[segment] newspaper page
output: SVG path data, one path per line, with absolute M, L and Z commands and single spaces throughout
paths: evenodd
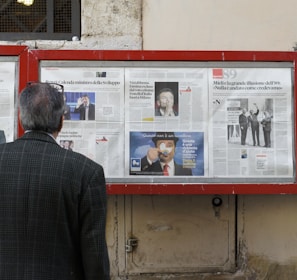
M 205 177 L 209 176 L 208 165 L 208 127 L 207 123 L 208 113 L 208 96 L 207 69 L 187 68 L 126 68 L 125 73 L 125 119 L 126 165 L 126 176 L 144 175 L 149 176 L 165 176 L 163 170 L 165 163 L 169 164 L 169 171 L 166 176 L 194 176 Z
M 15 105 L 16 71 L 16 62 L 0 62 L 0 109 L 0 143 L 10 142 L 14 140 L 15 136 L 16 114 L 17 110 L 15 110 Z
M 80 153 L 101 164 L 104 168 L 106 177 L 124 177 L 124 152 L 124 132 L 124 68 L 79 67 L 43 67 L 41 70 L 41 81 L 60 84 L 64 86 L 65 107 L 64 118 L 64 124 L 62 130 L 59 134 L 57 141 L 63 148 L 72 150 Z
M 294 141 L 292 133 L 293 129 L 292 92 L 292 79 L 291 68 L 215 68 L 209 70 L 209 87 L 210 101 L 209 105 L 210 145 L 209 149 L 210 163 L 210 175 L 214 177 L 246 178 L 293 177 L 293 149 Z

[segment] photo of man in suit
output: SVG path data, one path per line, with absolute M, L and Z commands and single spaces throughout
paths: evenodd
M 253 111 L 255 110 L 250 110 L 250 116 L 249 114 L 248 119 L 249 127 L 250 125 L 252 131 L 253 145 L 256 146 L 256 145 L 260 146 L 259 131 L 259 122 L 257 118 L 259 113 L 259 109 L 256 103 L 254 103 L 254 105 L 256 108 L 256 112 Z
M 146 174 L 164 176 L 192 176 L 192 170 L 189 168 L 185 168 L 181 165 L 177 164 L 174 160 L 175 150 L 178 139 L 173 132 L 157 132 L 155 136 L 152 140 L 156 146 L 148 149 L 146 156 L 141 159 L 141 171 Z
M 79 113 L 80 117 L 80 120 L 95 120 L 95 105 L 90 102 L 90 99 L 88 95 L 86 94 L 85 94 L 78 98 L 76 106 L 74 110 L 74 113 Z
M 62 279 L 96 279 L 109 280 L 109 261 L 106 243 L 106 215 L 107 209 L 105 177 L 103 167 L 81 154 L 63 148 L 55 141 L 63 125 L 64 103 L 63 86 L 37 82 L 28 84 L 22 91 L 19 98 L 20 120 L 25 134 L 13 142 L 0 145 L 0 173 L 1 181 L 0 196 L 1 200 L 0 215 L 0 271 L 1 279 L 16 280 L 21 279 L 55 280 Z
M 245 109 L 247 108 L 243 108 L 242 111 L 242 112 L 239 116 L 239 123 L 241 135 L 241 145 L 246 145 L 246 141 L 248 126 L 248 119 L 246 115 L 247 110 Z
M 6 141 L 5 132 L 2 130 L 0 130 L 0 144 L 6 143 Z
M 271 139 L 272 121 L 273 115 L 268 112 L 269 111 L 264 111 L 264 117 L 262 121 L 261 120 L 262 129 L 263 127 L 264 143 L 265 143 L 264 147 L 269 148 L 271 147 Z

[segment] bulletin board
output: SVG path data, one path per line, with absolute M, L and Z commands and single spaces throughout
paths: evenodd
M 19 84 L 23 77 L 23 75 L 21 79 L 20 71 L 26 73 L 27 53 L 27 47 L 21 46 L 0 46 L 0 143 L 10 142 L 17 138 L 18 132 L 17 112 L 15 109 L 16 97 L 17 99 Z M 26 78 L 24 74 L 24 79 Z
M 295 87 L 296 75 L 296 53 L 289 52 L 152 51 L 37 50 L 28 50 L 28 81 L 54 82 L 64 85 L 67 110 L 63 128 L 56 141 L 62 146 L 66 145 L 99 163 L 104 167 L 109 194 L 261 194 L 297 193 L 296 174 L 295 125 L 296 91 Z M 81 112 L 82 104 L 87 97 L 89 105 Z M 165 175 L 162 169 L 167 161 L 170 168 Z

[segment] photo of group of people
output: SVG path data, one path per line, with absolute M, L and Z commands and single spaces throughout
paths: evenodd
M 235 105 L 227 108 L 229 112 L 228 137 L 229 143 L 237 143 L 243 146 L 255 146 L 262 147 L 271 148 L 272 143 L 271 136 L 273 116 L 273 104 L 272 99 L 266 99 L 261 102 L 261 109 L 256 102 L 251 103 L 248 99 L 242 99 L 238 100 L 230 100 L 229 104 Z
M 66 92 L 64 93 L 65 105 L 64 116 L 64 120 L 95 120 L 95 92 Z

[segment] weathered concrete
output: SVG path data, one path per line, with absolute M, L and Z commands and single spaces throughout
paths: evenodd
M 110 0 L 112 1 L 104 0 L 97 1 L 89 0 L 82 0 L 82 26 L 81 47 L 92 49 L 142 49 L 142 1 L 138 0 Z
M 250 256 L 247 263 L 246 270 L 244 273 L 245 277 L 249 280 L 288 280 L 293 280 L 297 279 L 297 261 L 293 259 L 283 263 L 284 264 L 269 260 L 266 256 Z
M 150 275 L 142 275 L 128 276 L 121 278 L 114 278 L 111 280 L 249 280 L 248 278 L 242 275 L 223 274 L 217 273 L 219 274 L 208 275 L 210 274 L 174 274 L 162 275 L 158 274 Z

